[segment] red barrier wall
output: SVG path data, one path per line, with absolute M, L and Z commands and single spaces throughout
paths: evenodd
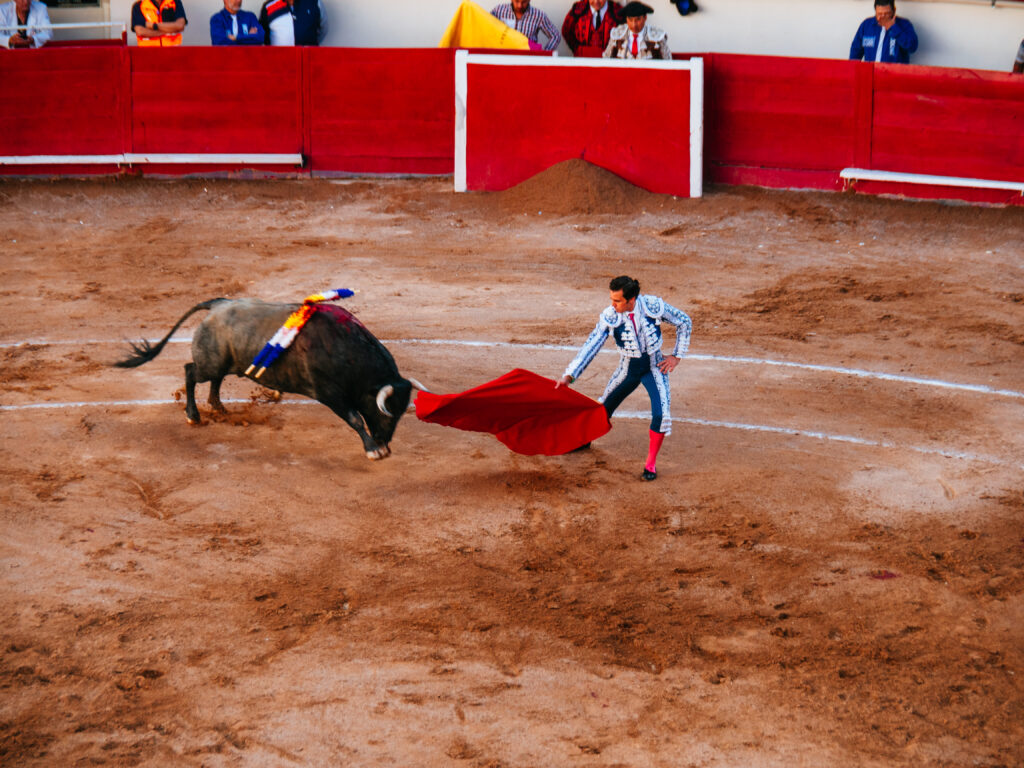
M 127 51 L 123 48 L 68 48 L 48 51 L 44 49 L 11 51 L 0 50 L 0 155 L 118 154 L 124 152 L 127 129 L 127 93 L 123 86 L 127 79 Z
M 874 99 L 871 144 L 871 167 L 894 171 L 1024 182 L 1024 77 L 1014 74 L 917 66 L 875 65 L 873 85 Z
M 845 167 L 1024 182 L 1024 78 L 1004 73 L 891 64 L 702 53 L 705 60 L 705 174 L 710 181 L 782 187 L 842 189 L 839 171 Z M 857 188 L 867 191 L 992 202 L 1024 203 L 1015 193 L 880 182 L 857 182 Z
M 498 66 L 472 62 L 468 66 L 466 175 L 471 190 L 501 190 L 512 186 L 564 160 L 580 157 L 650 191 L 688 196 L 690 187 L 690 151 L 689 147 L 690 75 L 689 70 L 635 69 L 559 66 Z M 529 94 L 528 100 L 509 97 L 511 93 Z
M 135 48 L 130 48 L 132 116 L 130 153 L 298 153 L 304 150 L 302 50 L 295 48 Z
M 454 118 L 453 96 L 454 80 L 454 51 L 450 49 L 322 49 L 308 49 L 310 81 L 308 110 L 310 126 L 309 156 L 313 173 L 450 174 L 453 170 Z
M 96 155 L 130 153 L 302 153 L 312 173 L 451 173 L 454 165 L 454 51 L 443 49 L 126 48 L 70 46 L 28 51 L 0 51 L 0 155 Z M 1000 73 L 902 65 L 701 53 L 705 63 L 705 180 L 779 187 L 843 188 L 838 171 L 848 167 L 1024 182 L 1024 77 Z M 635 83 L 629 72 L 601 70 L 601 83 L 585 90 L 575 78 L 554 80 L 537 72 L 522 81 L 472 88 L 476 101 L 469 122 L 483 119 L 505 128 L 508 144 L 500 173 L 520 180 L 568 157 L 583 156 L 650 190 L 668 191 L 663 180 L 682 171 L 672 165 L 684 152 L 686 111 L 673 85 L 634 99 Z M 857 182 L 857 189 L 1024 204 L 1021 195 Z M 3 174 L 111 172 L 114 166 L 45 167 L 0 166 Z M 173 173 L 218 170 L 209 166 L 137 166 L 144 171 Z M 579 138 L 576 146 L 550 142 L 547 130 L 555 125 Z M 525 109 L 534 122 L 542 109 L 544 130 L 522 131 Z M 579 97 L 582 92 L 632 95 L 595 101 Z M 629 137 L 602 149 L 598 137 Z M 532 100 L 505 99 L 512 87 Z
M 835 189 L 841 188 L 839 170 L 868 161 L 866 142 L 870 118 L 870 64 L 844 61 L 795 59 L 758 56 L 712 54 L 705 58 L 705 170 L 710 181 Z

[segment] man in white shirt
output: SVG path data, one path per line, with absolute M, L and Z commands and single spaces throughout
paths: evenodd
M 667 42 L 667 34 L 659 28 L 647 24 L 647 15 L 653 13 L 653 9 L 648 5 L 634 0 L 626 5 L 623 10 L 627 22 L 612 30 L 609 42 L 603 54 L 604 58 L 671 60 L 671 54 Z
M 266 34 L 266 44 L 273 46 L 318 46 L 327 35 L 328 25 L 326 10 L 321 0 L 267 0 L 262 4 L 259 21 Z
M 0 5 L 0 45 L 9 48 L 40 48 L 52 39 L 52 30 L 48 28 L 50 21 L 46 5 L 38 0 L 14 0 Z M 28 26 L 27 30 L 17 30 L 16 26 Z M 46 28 L 38 28 L 45 24 Z

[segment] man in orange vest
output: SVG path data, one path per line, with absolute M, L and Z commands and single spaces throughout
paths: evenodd
M 181 45 L 182 39 L 181 33 L 187 24 L 187 20 L 181 0 L 138 0 L 132 7 L 132 26 L 137 38 L 137 44 L 141 47 L 161 47 Z

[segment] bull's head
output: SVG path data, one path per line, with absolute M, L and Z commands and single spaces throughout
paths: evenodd
M 370 458 L 384 458 L 390 454 L 390 443 L 399 420 L 408 407 L 413 388 L 427 391 L 420 383 L 413 379 L 402 378 L 393 383 L 383 385 L 376 394 L 374 408 L 363 410 L 363 415 L 369 433 L 377 447 L 377 453 Z

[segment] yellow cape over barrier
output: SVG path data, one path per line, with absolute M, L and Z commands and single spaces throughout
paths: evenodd
M 529 50 L 529 40 L 525 35 L 507 25 L 470 0 L 463 0 L 448 26 L 438 46 L 442 48 L 500 48 Z

